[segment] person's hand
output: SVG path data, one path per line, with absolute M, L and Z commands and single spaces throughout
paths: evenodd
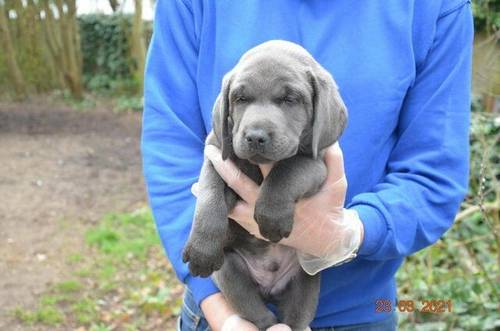
M 200 305 L 204 315 L 212 330 L 229 331 L 258 331 L 259 329 L 252 323 L 240 317 L 227 302 L 222 293 L 216 293 L 211 295 L 203 300 Z M 284 324 L 276 324 L 267 329 L 266 331 L 291 331 L 291 328 Z
M 235 314 L 226 319 L 221 330 L 222 331 L 257 331 L 259 330 L 255 325 Z M 290 327 L 284 324 L 280 323 L 272 326 L 266 329 L 266 331 L 291 331 Z
M 231 307 L 221 292 L 210 295 L 201 302 L 200 307 L 206 319 L 212 330 L 221 331 L 230 331 L 234 330 L 251 331 L 258 331 L 258 328 L 253 324 L 239 317 L 232 307 Z
M 344 170 L 342 151 L 337 143 L 327 149 L 325 153 L 325 160 L 328 170 L 328 176 L 320 191 L 311 197 L 299 200 L 296 204 L 293 229 L 289 237 L 279 241 L 282 244 L 296 248 L 300 252 L 299 259 L 304 270 L 310 274 L 314 274 L 321 270 L 340 263 L 353 257 L 361 244 L 363 235 L 363 226 L 355 210 L 347 210 L 343 208 L 347 186 Z M 215 147 L 210 145 L 205 147 L 205 154 L 225 181 L 244 201 L 239 201 L 228 216 L 235 220 L 251 234 L 263 240 L 253 216 L 255 202 L 259 193 L 259 186 L 249 178 L 230 160 L 223 161 L 219 150 Z M 259 166 L 264 176 L 272 169 L 272 165 Z M 196 196 L 196 185 L 193 190 Z
M 221 331 L 240 331 L 238 330 L 247 331 L 258 331 L 258 329 L 255 325 L 248 321 L 242 318 L 236 314 L 234 314 L 225 319 L 222 326 Z

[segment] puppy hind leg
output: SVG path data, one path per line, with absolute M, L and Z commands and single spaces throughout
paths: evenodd
M 212 276 L 220 290 L 221 290 L 229 304 L 234 308 L 241 317 L 255 324 L 261 330 L 265 330 L 269 327 L 277 323 L 277 320 L 273 313 L 267 308 L 264 301 L 259 292 L 258 285 L 252 280 L 247 266 L 241 257 L 237 254 L 233 252 L 228 252 L 225 256 L 225 261 L 221 269 L 213 274 Z
M 311 276 L 300 270 L 298 274 L 292 279 L 283 293 L 279 297 L 277 305 L 280 315 L 282 323 L 287 324 L 294 331 L 300 331 L 309 330 L 309 325 L 314 318 L 318 302 L 320 283 L 320 276 L 319 274 Z

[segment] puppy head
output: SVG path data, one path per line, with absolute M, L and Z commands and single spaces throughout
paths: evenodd
M 243 55 L 239 62 L 224 78 L 221 91 L 215 103 L 213 118 L 214 132 L 222 146 L 222 155 L 224 160 L 234 153 L 237 157 L 258 164 L 274 162 L 288 158 L 299 153 L 318 157 L 318 152 L 336 142 L 346 125 L 347 113 L 335 83 L 330 74 L 318 64 L 308 52 L 298 45 L 283 41 L 270 41 L 253 48 Z

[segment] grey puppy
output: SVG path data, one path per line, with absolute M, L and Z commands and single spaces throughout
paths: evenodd
M 301 269 L 295 250 L 277 243 L 283 238 L 288 237 L 293 227 L 294 204 L 300 199 L 315 194 L 326 178 L 327 170 L 322 155 L 323 150 L 337 141 L 346 124 L 347 113 L 332 76 L 302 47 L 290 42 L 276 40 L 263 43 L 245 53 L 235 67 L 224 77 L 221 91 L 213 108 L 213 130 L 207 137 L 206 143 L 221 148 L 223 160 L 229 158 L 248 176 L 262 186 L 255 208 L 254 217 L 258 224 L 260 233 L 270 241 L 256 239 L 235 222 L 228 219 L 228 213 L 240 197 L 226 185 L 209 160 L 205 158 L 199 180 L 199 195 L 197 201 L 193 228 L 183 253 L 183 262 L 188 262 L 191 275 L 206 277 L 211 275 L 225 297 L 241 316 L 264 330 L 279 321 L 288 325 L 294 330 L 305 330 L 314 317 L 318 299 L 320 281 L 319 274 L 311 277 Z M 265 181 L 257 165 L 275 163 Z M 266 303 L 274 303 L 278 310 L 278 318 L 267 308 Z

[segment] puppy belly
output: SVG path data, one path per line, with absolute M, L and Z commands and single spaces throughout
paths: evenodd
M 300 267 L 295 249 L 285 246 L 277 244 L 271 244 L 264 253 L 257 254 L 241 249 L 235 249 L 236 253 L 240 255 L 245 262 L 253 279 L 259 286 L 263 294 L 272 296 L 278 294 L 283 291 L 290 280 L 299 271 Z

